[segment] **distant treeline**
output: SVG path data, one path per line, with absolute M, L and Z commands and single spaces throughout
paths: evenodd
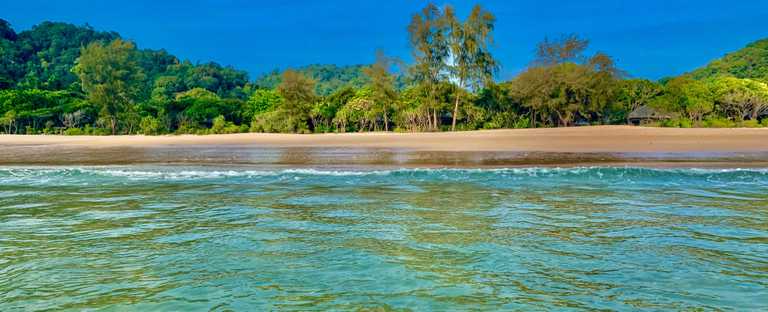
M 0 133 L 27 134 L 195 134 L 252 132 L 285 132 L 436 131 L 565 126 L 599 124 L 623 124 L 634 122 L 673 127 L 768 127 L 768 40 L 761 40 L 691 73 L 658 81 L 628 78 L 607 53 L 583 54 L 590 41 L 573 34 L 542 40 L 528 68 L 512 80 L 500 82 L 494 79 L 500 65 L 491 53 L 495 15 L 476 5 L 464 20 L 458 18 L 452 7 L 429 5 L 413 15 L 406 32 L 413 51 L 413 63 L 407 64 L 378 52 L 375 64 L 354 66 L 312 65 L 301 69 L 270 73 L 252 81 L 245 72 L 213 63 L 194 64 L 159 50 L 140 49 L 114 32 L 100 32 L 88 27 L 47 21 L 19 34 L 0 18 Z

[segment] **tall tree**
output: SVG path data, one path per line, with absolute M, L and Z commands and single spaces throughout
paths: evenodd
M 485 10 L 479 5 L 475 5 L 467 20 L 463 23 L 456 17 L 453 7 L 446 5 L 444 17 L 450 33 L 449 40 L 451 65 L 450 69 L 458 86 L 455 96 L 455 100 L 452 117 L 451 131 L 455 130 L 461 94 L 464 88 L 476 89 L 491 82 L 494 74 L 498 68 L 498 64 L 489 51 L 489 47 L 493 39 L 491 33 L 494 27 L 495 17 L 491 12 Z
M 389 112 L 392 108 L 397 98 L 397 92 L 394 85 L 395 77 L 388 71 L 393 64 L 394 60 L 385 56 L 382 51 L 377 51 L 376 62 L 368 68 L 364 68 L 364 74 L 368 76 L 371 82 L 370 85 L 372 92 L 372 96 L 377 112 L 382 114 L 385 131 L 389 131 Z
M 109 126 L 113 135 L 117 133 L 118 115 L 130 109 L 142 86 L 144 75 L 135 58 L 136 49 L 133 43 L 117 39 L 108 44 L 97 42 L 92 43 L 82 49 L 76 65 L 73 70 L 79 76 L 83 89 L 87 95 L 88 100 L 101 106 L 101 115 L 109 121 Z
M 756 119 L 761 115 L 768 113 L 768 84 L 752 79 L 743 79 L 732 77 L 720 77 L 711 80 L 709 82 L 714 93 L 715 99 L 724 113 L 730 115 L 738 121 L 743 121 L 745 118 Z
M 280 108 L 300 122 L 306 123 L 313 105 L 317 97 L 314 91 L 315 84 L 314 80 L 304 75 L 293 70 L 286 70 L 283 74 L 282 81 L 277 88 L 278 93 L 282 96 L 283 100 L 282 104 Z
M 708 84 L 702 81 L 694 80 L 686 76 L 682 76 L 673 79 L 668 82 L 665 89 L 672 106 L 679 112 L 686 114 L 689 119 L 698 122 L 702 120 L 703 116 L 713 111 L 714 107 L 714 95 Z
M 426 91 L 426 104 L 424 108 L 429 119 L 431 129 L 438 129 L 439 125 L 438 113 L 440 104 L 437 98 L 437 91 L 438 85 L 447 72 L 447 61 L 450 54 L 450 49 L 448 41 L 449 28 L 441 10 L 433 3 L 429 3 L 421 12 L 414 14 L 408 28 L 410 41 L 413 51 L 413 55 L 415 63 L 411 68 L 413 76 Z
M 551 66 L 567 62 L 579 62 L 583 52 L 589 46 L 589 41 L 574 34 L 562 35 L 559 39 L 553 40 L 546 38 L 537 45 L 535 64 L 542 66 Z
M 605 115 L 610 112 L 607 105 L 615 100 L 616 92 L 616 80 L 623 74 L 616 67 L 612 59 L 604 53 L 598 53 L 588 59 L 582 55 L 589 42 L 574 35 L 570 35 L 554 41 L 546 39 L 538 45 L 535 63 L 513 81 L 513 92 L 530 111 L 533 123 L 535 127 L 537 114 L 545 125 L 556 123 L 563 126 L 570 126 L 580 117 L 585 121 L 605 119 Z
M 654 82 L 644 79 L 630 79 L 628 80 L 624 80 L 619 83 L 618 95 L 617 100 L 623 107 L 626 114 L 624 115 L 627 124 L 630 124 L 629 113 L 644 105 L 648 105 L 653 99 L 661 94 L 662 90 L 661 86 Z

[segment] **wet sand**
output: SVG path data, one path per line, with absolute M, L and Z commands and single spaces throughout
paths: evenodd
M 195 136 L 111 136 L 101 137 L 79 136 L 12 136 L 0 135 L 0 165 L 112 165 L 135 164 L 224 164 L 274 166 L 293 166 L 470 167 L 484 167 L 598 165 L 686 166 L 705 167 L 768 167 L 768 129 L 681 129 L 616 126 L 479 131 L 448 133 L 363 133 L 300 135 L 288 134 L 246 134 Z

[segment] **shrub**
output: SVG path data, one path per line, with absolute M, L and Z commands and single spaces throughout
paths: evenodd
M 663 120 L 659 122 L 659 126 L 662 127 L 676 128 L 680 127 L 680 123 L 678 119 L 666 119 L 668 120 Z
M 220 115 L 213 120 L 213 125 L 208 133 L 213 134 L 229 134 L 236 133 L 240 132 L 241 127 L 236 125 L 231 122 L 227 122 L 224 117 L 224 116 Z
M 681 118 L 677 120 L 680 128 L 692 128 L 693 126 L 693 122 L 691 119 L 685 118 Z
M 705 127 L 714 128 L 724 128 L 735 127 L 735 123 L 732 121 L 725 118 L 719 117 L 709 117 L 704 120 L 704 123 L 703 123 Z
M 333 127 L 328 125 L 319 124 L 315 126 L 314 131 L 316 133 L 329 133 L 334 131 L 334 129 Z
M 751 120 L 746 120 L 742 121 L 739 125 L 740 127 L 751 128 L 757 128 L 761 126 L 758 120 L 753 119 Z
M 768 117 L 767 117 L 763 119 L 760 124 L 764 127 L 768 127 Z
M 250 130 L 252 132 L 289 133 L 310 133 L 305 119 L 300 118 L 294 115 L 290 115 L 287 111 L 281 110 L 276 110 L 256 115 L 253 119 Z
M 221 133 L 225 129 L 227 125 L 224 116 L 220 115 L 215 118 L 214 118 L 211 129 L 210 129 L 212 133 Z
M 65 135 L 76 136 L 83 135 L 86 133 L 80 128 L 68 128 L 62 133 Z
M 151 116 L 147 116 L 142 118 L 140 124 L 140 129 L 142 134 L 147 135 L 157 135 L 161 133 L 162 124 L 158 119 Z
M 526 120 L 526 125 L 522 128 L 528 128 L 529 124 L 528 118 L 520 118 L 516 113 L 512 112 L 501 112 L 492 115 L 491 119 L 483 124 L 483 129 L 492 129 L 515 128 L 519 128 L 522 124 L 522 119 Z

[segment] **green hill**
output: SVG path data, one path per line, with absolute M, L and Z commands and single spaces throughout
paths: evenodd
M 704 67 L 692 71 L 689 75 L 696 79 L 702 79 L 706 78 L 726 75 L 741 78 L 747 78 L 758 79 L 768 81 L 768 39 L 764 39 L 754 42 L 739 50 L 728 54 L 721 58 L 713 61 Z
M 362 72 L 369 65 L 357 65 L 339 66 L 331 64 L 315 64 L 293 69 L 309 77 L 316 81 L 315 91 L 320 95 L 329 95 L 335 91 L 348 86 L 357 89 L 363 87 L 369 82 L 369 78 Z M 273 88 L 280 84 L 282 71 L 275 70 L 271 72 L 263 75 L 255 80 L 254 84 L 263 88 Z M 398 75 L 396 82 L 397 88 L 402 88 L 406 83 L 406 79 L 405 75 Z
M 339 66 L 331 64 L 326 65 L 314 64 L 295 69 L 296 71 L 314 79 L 316 83 L 315 91 L 321 95 L 327 95 L 332 93 L 336 90 L 346 86 L 350 86 L 354 88 L 359 88 L 368 83 L 369 79 L 363 72 L 365 65 L 361 65 Z M 275 88 L 281 81 L 281 72 L 276 70 L 258 78 L 253 84 L 265 88 Z
M 14 88 L 23 89 L 64 90 L 80 92 L 79 79 L 72 73 L 72 69 L 81 52 L 81 48 L 93 42 L 108 42 L 122 37 L 118 33 L 98 31 L 87 25 L 81 26 L 58 22 L 44 22 L 17 34 L 6 20 L 0 19 L 0 89 Z M 213 62 L 197 64 L 181 60 L 163 50 L 142 49 L 137 51 L 137 60 L 147 78 L 147 89 L 143 96 L 148 97 L 158 79 L 166 83 L 162 87 L 169 91 L 180 92 L 197 88 L 205 88 L 222 96 L 245 97 L 241 90 L 248 81 L 248 73 L 228 66 L 222 66 Z

